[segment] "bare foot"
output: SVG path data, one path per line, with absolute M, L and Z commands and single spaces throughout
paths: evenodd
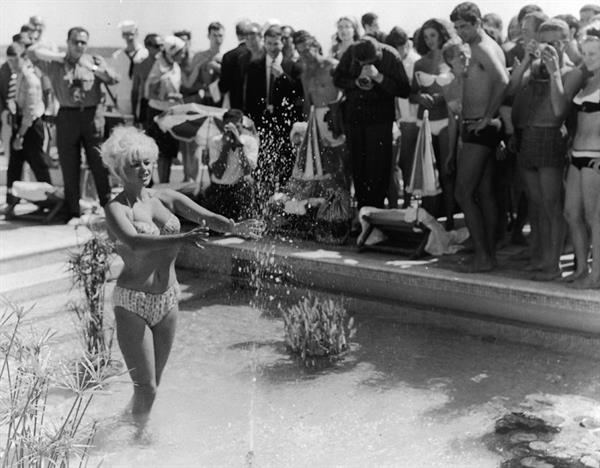
M 575 289 L 600 289 L 600 278 L 593 278 L 590 274 L 584 278 L 572 282 L 567 286 Z
M 585 270 L 576 271 L 566 276 L 562 277 L 559 281 L 566 283 L 572 283 L 572 282 L 580 280 L 586 277 L 587 277 L 588 273 L 587 269 Z

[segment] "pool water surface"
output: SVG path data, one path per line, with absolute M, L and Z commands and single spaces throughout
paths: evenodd
M 385 319 L 366 310 L 352 311 L 358 328 L 350 349 L 339 361 L 309 369 L 286 351 L 282 319 L 268 317 L 249 305 L 246 296 L 217 287 L 200 297 L 181 303 L 177 336 L 148 426 L 141 432 L 119 415 L 131 396 L 131 385 L 126 375 L 112 383 L 107 394 L 98 397 L 89 412 L 102 421 L 91 454 L 91 467 L 102 461 L 104 466 L 163 466 L 350 467 L 392 466 L 403 467 L 496 467 L 514 456 L 500 436 L 494 434 L 495 422 L 511 412 L 532 410 L 532 400 L 548 414 L 559 413 L 564 435 L 583 418 L 600 421 L 600 382 L 598 362 L 594 357 L 454 331 L 423 324 L 410 324 L 391 318 Z M 573 437 L 587 436 L 587 445 L 576 450 L 579 458 L 588 452 L 600 456 L 600 432 L 584 427 Z M 555 450 L 576 449 L 567 442 Z

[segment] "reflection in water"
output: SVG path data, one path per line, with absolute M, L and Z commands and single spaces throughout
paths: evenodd
M 91 466 L 104 458 L 104 466 L 317 466 L 496 467 L 504 460 L 497 444 L 489 442 L 497 420 L 517 408 L 533 394 L 568 395 L 597 403 L 600 387 L 596 360 L 580 355 L 557 353 L 540 348 L 497 340 L 493 341 L 441 329 L 373 318 L 370 310 L 357 311 L 354 317 L 359 329 L 351 353 L 328 367 L 308 369 L 288 355 L 283 344 L 283 326 L 281 320 L 263 316 L 258 310 L 241 304 L 247 303 L 247 297 L 228 299 L 222 289 L 215 295 L 194 302 L 182 303 L 178 334 L 148 428 L 148 444 L 136 440 L 135 428 L 120 419 L 104 425 L 92 455 Z M 131 388 L 121 383 L 111 388 L 112 394 L 97 400 L 92 410 L 97 415 L 113 414 L 125 406 Z M 573 421 L 578 415 L 569 413 L 568 396 L 560 408 Z

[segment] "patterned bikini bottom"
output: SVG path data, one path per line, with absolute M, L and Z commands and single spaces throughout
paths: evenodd
M 174 283 L 165 292 L 156 294 L 115 286 L 113 294 L 113 305 L 116 307 L 121 307 L 139 316 L 146 321 L 149 327 L 153 327 L 162 321 L 166 316 L 177 304 L 180 291 L 179 283 Z

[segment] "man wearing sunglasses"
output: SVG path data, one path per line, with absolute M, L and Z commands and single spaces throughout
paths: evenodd
M 134 67 L 133 72 L 133 79 L 131 95 L 131 101 L 134 112 L 134 122 L 140 126 L 147 130 L 148 97 L 144 95 L 145 83 L 156 60 L 157 55 L 163 50 L 164 44 L 163 38 L 159 35 L 155 33 L 150 33 L 145 36 L 144 41 L 144 45 L 148 52 L 148 57 L 139 64 Z
M 104 117 L 98 107 L 102 99 L 101 83 L 112 85 L 118 82 L 118 75 L 98 56 L 92 56 L 86 53 L 89 36 L 88 31 L 81 27 L 75 27 L 68 30 L 66 54 L 53 52 L 42 47 L 31 47 L 28 51 L 29 57 L 51 81 L 53 90 L 60 106 L 56 120 L 58 154 L 64 182 L 66 209 L 64 215 L 65 221 L 79 217 L 81 146 L 85 149 L 87 162 L 93 176 L 101 206 L 108 202 L 110 191 L 107 171 L 102 162 L 99 150 L 104 130 Z

